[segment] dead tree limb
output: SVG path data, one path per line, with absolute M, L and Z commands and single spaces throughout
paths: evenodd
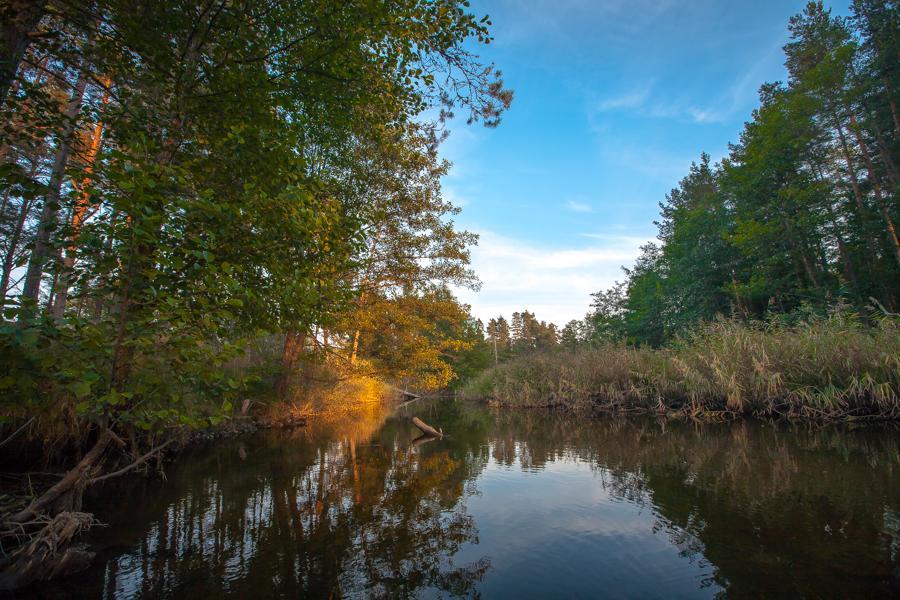
M 436 429 L 425 423 L 417 417 L 413 416 L 411 420 L 414 425 L 422 431 L 425 435 L 433 437 L 442 438 L 443 434 L 442 430 Z
M 418 447 L 427 443 L 440 439 L 431 435 L 426 434 L 422 434 L 416 438 L 411 441 L 412 447 Z
M 0 447 L 4 446 L 16 437 L 30 425 L 35 419 L 35 417 L 31 417 L 21 426 L 14 432 L 0 443 Z
M 120 469 L 91 479 L 88 483 L 93 484 L 107 480 L 124 474 L 140 465 L 160 452 L 176 440 L 173 438 L 154 448 L 128 465 Z

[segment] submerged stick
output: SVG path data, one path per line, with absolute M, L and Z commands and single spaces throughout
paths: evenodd
M 441 438 L 426 434 L 422 434 L 416 438 L 412 440 L 411 445 L 413 447 L 417 447 L 436 440 L 441 439 Z
M 426 435 L 432 437 L 442 438 L 443 434 L 442 430 L 436 429 L 425 423 L 417 417 L 413 416 L 411 420 L 414 425 L 418 428 Z

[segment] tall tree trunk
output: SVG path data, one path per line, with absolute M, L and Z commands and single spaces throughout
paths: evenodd
M 840 230 L 840 226 L 834 208 L 830 202 L 826 202 L 825 207 L 834 230 L 834 234 L 838 245 L 839 255 L 843 268 L 844 274 L 848 282 L 852 287 L 857 298 L 861 298 L 861 292 L 859 287 L 855 269 L 852 263 L 843 237 Z M 822 183 L 826 183 L 826 177 L 821 168 L 812 162 L 810 166 L 815 174 L 817 182 Z M 828 273 L 827 263 L 823 254 L 823 270 Z
M 122 390 L 127 384 L 133 367 L 134 347 L 130 342 L 128 329 L 134 318 L 136 309 L 142 306 L 146 300 L 142 297 L 149 285 L 148 273 L 155 269 L 154 259 L 159 243 L 163 220 L 159 219 L 151 235 L 143 234 L 137 242 L 133 233 L 124 284 L 118 296 L 117 311 L 116 339 L 113 350 L 111 381 L 112 390 Z M 190 94 L 196 78 L 195 70 L 203 37 L 191 35 L 184 50 L 181 70 L 174 85 L 170 106 L 181 107 L 181 98 Z M 173 163 L 180 145 L 180 137 L 188 122 L 190 116 L 176 109 L 171 115 L 171 126 L 167 136 L 162 143 L 162 148 L 156 158 L 156 163 L 164 170 Z M 157 187 L 159 194 L 152 205 L 146 207 L 164 215 L 165 207 L 164 192 Z M 139 210 L 126 217 L 133 232 L 138 229 L 144 216 Z M 218 13 L 215 13 L 205 28 L 208 34 Z M 200 24 L 197 22 L 195 31 L 199 31 Z
M 11 274 L 15 263 L 16 253 L 24 226 L 32 207 L 33 201 L 25 198 L 23 198 L 16 224 L 7 241 L 8 246 L 3 258 L 2 267 L 2 276 L 0 276 L 0 299 L 5 299 L 9 289 Z M 36 172 L 37 166 L 36 160 L 32 165 L 30 172 L 30 177 L 33 178 Z
M 886 78 L 883 80 L 888 98 L 888 102 L 890 109 L 896 134 L 900 137 L 900 115 L 898 115 L 898 111 L 892 88 L 888 79 Z
M 894 250 L 897 261 L 900 262 L 900 241 L 888 208 L 883 196 L 881 186 L 860 127 L 854 115 L 851 113 L 850 118 L 851 128 L 854 133 L 867 169 L 869 179 L 873 189 L 877 203 L 887 228 L 888 239 Z
M 356 362 L 359 344 L 360 334 L 360 330 L 356 329 L 354 332 L 351 350 L 350 359 L 351 364 L 355 364 Z
M 75 130 L 87 81 L 83 73 L 79 73 L 73 94 L 65 111 L 65 121 L 60 137 L 42 210 L 34 247 L 27 269 L 22 296 L 37 303 L 45 261 L 49 255 L 51 230 L 56 226 L 63 179 L 71 150 Z
M 799 251 L 800 258 L 807 276 L 811 282 L 814 288 L 820 288 L 815 268 L 806 251 L 802 247 Z
M 893 189 L 897 189 L 898 185 L 898 174 L 897 169 L 890 152 L 890 147 L 884 137 L 881 129 L 877 122 L 877 119 L 873 118 L 872 121 L 873 130 L 877 149 L 885 168 L 885 173 Z
M 145 214 L 164 213 L 164 194 L 161 184 L 157 186 L 158 195 L 151 204 L 146 205 L 143 211 L 137 211 L 131 215 L 125 215 L 131 231 L 130 249 L 125 270 L 124 281 L 116 303 L 116 339 L 114 343 L 111 373 L 111 388 L 119 392 L 126 387 L 133 366 L 134 348 L 128 341 L 129 334 L 128 329 L 134 317 L 135 311 L 145 303 L 144 294 L 149 285 L 148 273 L 153 271 L 155 267 L 154 262 L 163 220 L 158 218 L 151 235 L 136 236 L 135 232 L 139 229 Z M 185 118 L 173 118 L 171 134 L 163 143 L 163 147 L 155 159 L 156 164 L 162 169 L 168 168 L 174 160 L 180 143 L 178 136 L 185 125 Z
M 781 222 L 789 253 L 794 261 L 798 277 L 802 279 L 804 272 L 814 288 L 819 288 L 819 284 L 812 261 L 810 260 L 805 248 L 795 240 L 792 230 L 786 217 L 782 215 Z M 800 264 L 801 268 L 797 268 L 798 259 Z
M 102 119 L 104 110 L 109 100 L 109 89 L 110 81 L 108 77 L 104 81 L 105 89 L 97 122 L 93 130 L 85 158 L 84 174 L 79 186 L 79 194 L 74 207 L 71 222 L 71 231 L 68 244 L 60 273 L 52 309 L 54 317 L 58 320 L 64 316 L 66 306 L 70 275 L 75 263 L 75 256 L 77 249 L 77 240 L 79 235 L 90 205 L 90 190 L 95 162 L 101 146 L 104 124 Z
M 849 151 L 849 147 L 842 127 L 835 116 L 836 128 L 841 148 L 847 165 L 848 173 L 850 179 L 854 197 L 860 213 L 860 218 L 864 223 L 867 219 L 867 211 L 854 164 Z
M 285 396 L 289 388 L 290 380 L 296 362 L 302 352 L 305 341 L 305 333 L 293 330 L 286 332 L 281 361 L 282 367 L 282 372 L 279 381 L 278 391 L 281 396 Z
M 0 28 L 2 39 L 0 46 L 0 106 L 4 103 L 21 61 L 30 42 L 30 38 L 44 14 L 45 10 L 46 0 L 4 0 L 4 5 L 0 12 L 3 24 Z
M 834 229 L 834 233 L 838 247 L 839 254 L 843 267 L 844 274 L 848 282 L 854 290 L 857 298 L 861 297 L 860 289 L 858 283 L 858 279 L 848 252 L 835 215 L 830 205 L 827 210 Z

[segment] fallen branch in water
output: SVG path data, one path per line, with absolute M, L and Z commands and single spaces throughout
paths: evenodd
M 60 497 L 69 494 L 72 490 L 77 488 L 79 492 L 78 497 L 80 498 L 80 490 L 84 488 L 85 476 L 98 460 L 109 444 L 110 438 L 107 430 L 102 432 L 94 445 L 73 468 L 68 471 L 62 479 L 34 500 L 24 509 L 7 519 L 11 523 L 22 523 L 29 520 L 57 501 Z M 76 504 L 80 506 L 80 500 Z
M 147 460 L 155 456 L 169 445 L 176 440 L 172 438 L 143 455 L 130 464 L 118 470 L 93 478 L 88 482 L 91 484 L 97 483 L 111 478 L 119 476 L 135 468 L 143 463 Z
M 433 441 L 442 439 L 442 438 L 423 433 L 423 434 L 412 440 L 411 445 L 413 447 L 418 447 Z
M 442 438 L 443 434 L 442 430 L 436 429 L 425 423 L 417 417 L 413 416 L 411 419 L 412 423 L 418 428 L 426 435 L 431 437 Z

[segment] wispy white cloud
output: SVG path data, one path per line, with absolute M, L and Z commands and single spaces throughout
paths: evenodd
M 696 160 L 698 155 L 680 153 L 646 143 L 637 143 L 631 140 L 610 138 L 601 140 L 598 144 L 598 152 L 600 160 L 615 165 L 646 177 L 665 182 L 669 185 L 673 184 L 684 176 L 693 160 Z
M 593 211 L 593 208 L 589 204 L 575 200 L 569 200 L 566 204 L 566 206 L 569 210 L 580 213 L 589 213 Z
M 653 84 L 650 82 L 643 86 L 620 94 L 602 99 L 595 105 L 594 109 L 598 112 L 606 112 L 619 110 L 636 109 L 642 107 L 650 96 Z
M 679 101 L 670 99 L 663 102 L 648 103 L 647 109 L 644 114 L 655 117 L 687 119 L 699 124 L 724 123 L 732 119 L 737 115 L 748 111 L 748 107 L 756 101 L 756 90 L 765 80 L 764 74 L 778 59 L 783 42 L 779 37 L 775 42 L 771 43 L 765 51 L 754 55 L 750 64 L 739 66 L 738 75 L 709 102 L 702 104 L 693 102 L 689 99 Z
M 533 312 L 541 319 L 562 325 L 572 319 L 582 318 L 589 308 L 591 293 L 607 288 L 622 277 L 621 266 L 631 266 L 639 253 L 639 247 L 648 240 L 632 235 L 602 234 L 581 246 L 561 247 L 546 247 L 539 243 L 505 237 L 490 231 L 480 231 L 479 245 L 472 250 L 472 265 L 482 281 L 481 291 L 457 290 L 461 300 L 472 305 L 474 314 L 485 321 L 500 314 L 509 318 L 512 312 L 527 309 Z

